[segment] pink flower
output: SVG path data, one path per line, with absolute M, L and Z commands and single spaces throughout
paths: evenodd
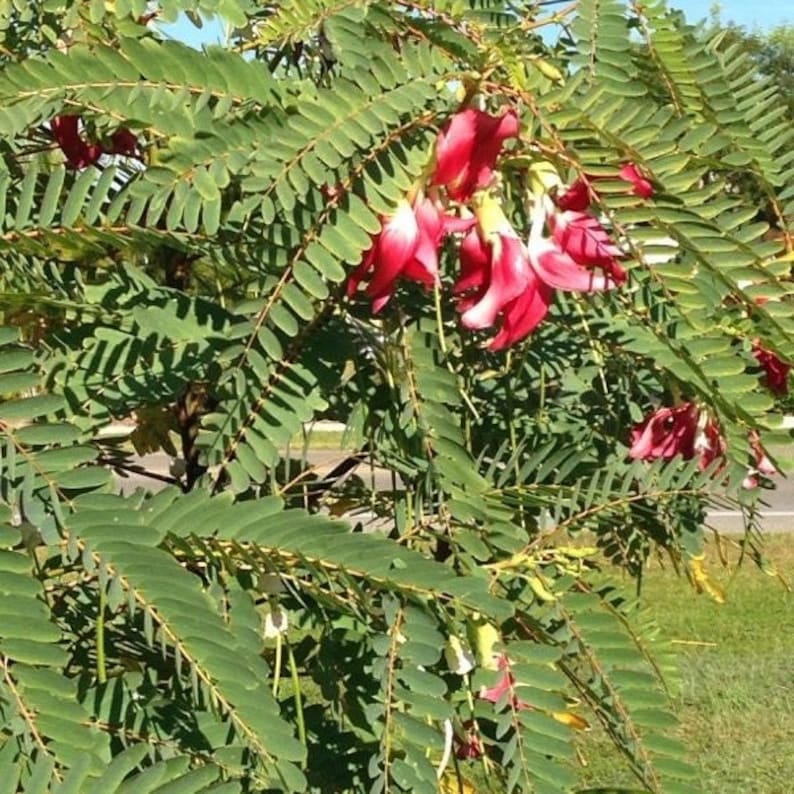
M 777 394 L 784 395 L 788 393 L 788 378 L 791 368 L 791 366 L 782 361 L 776 354 L 762 346 L 758 340 L 753 343 L 753 354 L 765 372 L 765 384 L 772 391 Z
M 515 680 L 510 668 L 510 661 L 506 654 L 500 654 L 497 660 L 498 670 L 502 673 L 496 684 L 491 688 L 482 687 L 479 693 L 480 698 L 496 704 L 506 699 L 513 709 L 517 710 L 526 709 L 531 709 L 530 705 L 520 700 L 515 693 Z
M 556 203 L 561 210 L 583 212 L 588 209 L 591 203 L 592 194 L 596 192 L 593 183 L 601 177 L 590 175 L 585 178 L 579 178 L 573 182 L 569 188 L 557 198 Z M 642 175 L 635 163 L 628 162 L 622 166 L 618 174 L 620 178 L 631 184 L 633 193 L 645 199 L 649 198 L 655 193 L 652 183 Z
M 463 326 L 470 329 L 482 329 L 492 326 L 505 307 L 525 291 L 531 277 L 527 251 L 511 227 L 509 231 L 490 233 L 488 243 L 483 243 L 477 230 L 470 231 L 461 247 L 461 261 L 463 276 L 455 285 L 454 292 L 459 292 L 476 285 L 479 289 L 475 296 L 461 301 L 461 308 L 466 307 L 461 318 Z
M 362 281 L 372 273 L 365 292 L 373 301 L 373 312 L 379 312 L 393 295 L 397 280 L 402 277 L 431 286 L 438 280 L 438 249 L 445 233 L 465 229 L 471 226 L 474 221 L 455 218 L 445 215 L 435 202 L 427 198 L 419 198 L 412 207 L 406 200 L 401 201 L 393 215 L 382 219 L 382 230 L 373 237 L 372 245 L 364 255 L 362 262 L 351 274 L 347 287 L 348 296 L 352 296 Z
M 69 168 L 81 169 L 93 164 L 101 157 L 103 150 L 100 144 L 94 143 L 90 144 L 81 137 L 78 129 L 80 117 L 76 115 L 62 115 L 54 117 L 51 121 L 51 130 L 56 141 L 66 158 Z
M 654 189 L 652 183 L 646 178 L 642 174 L 634 163 L 630 162 L 623 165 L 619 172 L 620 178 L 632 184 L 633 193 L 638 196 L 645 199 L 650 198 L 654 193 Z
M 624 254 L 612 241 L 608 234 L 597 219 L 583 212 L 567 211 L 551 215 L 550 219 L 553 232 L 553 239 L 560 249 L 581 265 L 588 267 L 601 267 L 616 284 L 623 284 L 626 279 L 626 273 L 617 260 Z
M 768 477 L 776 475 L 778 471 L 765 452 L 761 443 L 759 435 L 756 431 L 751 431 L 750 438 L 751 448 L 755 457 L 754 466 L 749 469 L 745 478 L 742 484 L 743 488 L 755 488 L 758 484 L 758 474 Z
M 554 292 L 539 280 L 531 265 L 529 252 L 494 199 L 483 196 L 477 203 L 478 228 L 470 230 L 461 246 L 461 275 L 453 288 L 455 294 L 464 294 L 457 307 L 462 311 L 462 324 L 469 329 L 483 329 L 493 326 L 501 314 L 503 326 L 488 346 L 496 351 L 525 337 L 539 324 L 547 312 Z
M 629 456 L 634 459 L 649 460 L 663 459 L 668 460 L 678 455 L 686 459 L 698 458 L 700 471 L 705 470 L 714 461 L 725 455 L 725 443 L 718 426 L 706 413 L 701 411 L 694 403 L 687 402 L 673 408 L 663 407 L 654 412 L 632 430 Z
M 469 108 L 455 114 L 439 133 L 436 145 L 436 164 L 431 184 L 446 187 L 448 194 L 454 201 L 467 202 L 476 190 L 487 186 L 491 181 L 496 162 L 505 139 L 518 136 L 519 122 L 515 111 L 510 110 L 497 117 L 473 108 Z

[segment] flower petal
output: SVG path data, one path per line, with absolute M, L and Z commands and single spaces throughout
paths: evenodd
M 605 276 L 598 275 L 578 264 L 574 259 L 547 240 L 543 239 L 530 245 L 529 253 L 532 265 L 539 278 L 548 285 L 558 289 L 588 292 L 610 288 L 610 279 Z
M 519 296 L 527 287 L 530 277 L 526 249 L 518 238 L 510 235 L 496 234 L 491 237 L 491 256 L 488 286 L 477 303 L 466 311 L 461 318 L 463 326 L 472 329 L 480 329 L 492 326 L 495 322 L 497 316 L 507 304 Z

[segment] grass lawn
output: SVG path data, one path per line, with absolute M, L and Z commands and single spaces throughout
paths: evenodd
M 709 570 L 726 591 L 727 603 L 719 605 L 706 595 L 696 595 L 686 579 L 677 577 L 674 571 L 653 567 L 644 585 L 644 598 L 653 611 L 664 635 L 676 642 L 681 670 L 681 683 L 673 703 L 681 722 L 679 737 L 692 748 L 692 760 L 701 768 L 701 789 L 709 794 L 789 794 L 794 791 L 794 594 L 789 594 L 778 580 L 764 574 L 748 559 L 737 572 L 722 569 L 712 554 Z M 583 746 L 592 762 L 585 775 L 590 786 L 628 785 L 634 781 L 623 770 L 621 761 L 596 730 L 583 737 Z M 767 536 L 768 555 L 781 575 L 794 586 L 794 533 Z

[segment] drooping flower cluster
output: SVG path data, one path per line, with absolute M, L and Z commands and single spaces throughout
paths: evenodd
M 650 414 L 643 422 L 632 429 L 629 457 L 642 460 L 671 459 L 678 455 L 685 459 L 698 458 L 700 470 L 704 470 L 715 460 L 725 454 L 725 444 L 717 425 L 710 415 L 691 402 L 686 402 L 672 408 L 663 407 Z
M 687 459 L 698 459 L 698 469 L 704 471 L 715 461 L 724 459 L 726 452 L 726 444 L 718 425 L 709 413 L 690 401 L 674 407 L 661 407 L 632 429 L 629 453 L 630 458 L 650 461 L 659 459 L 670 460 L 677 456 Z M 757 433 L 753 431 L 750 436 L 750 444 L 754 460 L 743 482 L 743 487 L 752 488 L 758 485 L 758 475 L 771 476 L 778 472 L 766 454 Z
M 90 142 L 84 139 L 79 130 L 80 119 L 78 115 L 66 114 L 54 117 L 51 122 L 51 129 L 54 139 L 65 156 L 68 166 L 75 169 L 85 168 L 97 162 L 103 154 L 110 154 L 132 156 L 136 154 L 138 143 L 137 137 L 127 128 L 119 128 L 111 135 L 109 140 L 104 142 Z
M 348 282 L 348 294 L 352 296 L 364 279 L 376 313 L 388 302 L 400 277 L 428 285 L 438 284 L 438 251 L 447 233 L 468 231 L 460 246 L 461 273 L 454 285 L 463 326 L 476 331 L 499 326 L 488 347 L 495 351 L 524 339 L 545 318 L 557 289 L 587 292 L 606 289 L 623 283 L 627 275 L 619 263 L 623 255 L 595 216 L 589 212 L 591 189 L 581 179 L 570 188 L 571 198 L 554 203 L 545 190 L 538 191 L 533 200 L 531 229 L 525 242 L 506 217 L 493 188 L 496 177 L 496 164 L 506 140 L 519 135 L 519 119 L 512 109 L 497 117 L 471 107 L 455 114 L 438 134 L 432 172 L 428 180 L 432 198 L 417 190 L 417 197 L 403 201 L 391 216 L 382 218 L 382 227 Z M 654 189 L 632 163 L 621 168 L 620 175 L 632 184 L 635 193 L 646 198 Z M 442 189 L 450 201 L 468 204 L 474 218 L 447 215 L 437 194 Z

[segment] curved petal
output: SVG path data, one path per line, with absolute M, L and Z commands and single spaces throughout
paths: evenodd
M 494 235 L 491 244 L 491 263 L 488 286 L 477 303 L 466 311 L 461 318 L 463 326 L 470 329 L 481 329 L 493 325 L 497 316 L 509 302 L 518 297 L 526 288 L 529 282 L 529 265 L 525 248 L 518 238 L 506 235 Z
M 412 208 L 405 202 L 401 202 L 395 214 L 386 221 L 376 243 L 373 277 L 367 288 L 367 293 L 372 297 L 378 297 L 384 294 L 393 292 L 395 282 L 408 262 L 414 255 L 419 239 L 419 228 Z
M 548 285 L 557 289 L 588 292 L 606 289 L 610 287 L 610 279 L 605 276 L 596 274 L 580 265 L 572 258 L 546 239 L 530 247 L 530 260 L 535 271 L 539 278 Z
M 531 273 L 530 281 L 524 292 L 505 309 L 501 329 L 488 345 L 491 350 L 497 351 L 520 341 L 530 334 L 542 321 L 547 313 L 553 297 L 553 290 L 538 280 L 534 273 Z
M 454 114 L 438 134 L 435 151 L 436 157 L 436 165 L 431 184 L 440 185 L 448 185 L 460 180 L 471 158 L 475 143 L 477 126 L 476 122 L 478 110 L 470 108 Z
M 596 218 L 581 212 L 568 211 L 552 216 L 550 219 L 553 230 L 553 239 L 561 249 L 579 263 L 588 266 L 609 266 L 615 259 L 623 256 L 623 252 L 612 241 L 607 232 Z
M 453 287 L 453 294 L 459 294 L 484 286 L 487 282 L 490 268 L 490 253 L 483 243 L 477 231 L 472 229 L 464 239 L 460 247 L 460 252 L 461 275 Z
M 436 144 L 436 164 L 431 184 L 445 186 L 451 198 L 457 201 L 467 201 L 476 189 L 486 186 L 490 182 L 496 162 L 505 139 L 517 136 L 519 129 L 519 121 L 515 111 L 509 110 L 499 117 L 474 108 L 468 108 L 454 115 L 440 132 Z
M 646 199 L 651 197 L 654 193 L 654 189 L 652 183 L 646 178 L 642 174 L 634 163 L 629 162 L 623 165 L 619 172 L 620 178 L 632 184 L 632 192 L 636 195 Z

